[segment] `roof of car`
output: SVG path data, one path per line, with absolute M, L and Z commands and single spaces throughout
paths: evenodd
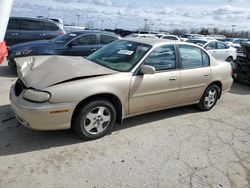
M 112 32 L 99 30 L 85 30 L 81 31 L 74 31 L 76 32 L 72 31 L 68 33 L 74 33 L 78 35 L 90 33 L 98 33 L 105 34 L 109 35 L 118 36 L 118 35 Z
M 55 23 L 55 22 L 50 19 L 44 18 L 38 18 L 24 17 L 10 17 L 10 19 L 22 19 L 29 20 L 42 21 L 50 22 Z
M 174 40 L 163 39 L 151 38 L 125 38 L 120 40 L 128 40 L 130 41 L 142 43 L 154 46 L 156 45 L 167 44 L 187 44 L 185 45 L 189 44 L 187 45 L 197 46 L 191 43 L 183 42 L 182 42 Z

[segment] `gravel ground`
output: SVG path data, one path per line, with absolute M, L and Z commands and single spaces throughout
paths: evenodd
M 185 187 L 202 188 L 208 187 L 245 188 L 250 188 L 250 86 L 237 83 L 233 85 L 231 92 L 225 94 L 214 109 L 208 112 L 201 112 L 191 106 L 156 112 L 128 119 L 121 125 L 117 125 L 112 134 L 98 140 L 86 142 L 79 140 L 70 130 L 64 131 L 43 132 L 33 131 L 22 126 L 15 120 L 10 108 L 8 96 L 10 85 L 14 83 L 16 79 L 15 74 L 11 73 L 5 63 L 0 68 L 0 187 L 6 188 L 11 187 L 24 188 L 44 187 L 59 188 L 68 187 L 90 187 L 95 188 L 140 187 L 187 188 Z

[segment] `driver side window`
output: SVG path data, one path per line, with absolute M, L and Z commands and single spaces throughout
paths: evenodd
M 167 46 L 163 46 L 159 47 L 153 51 L 151 53 L 146 59 L 144 62 L 144 65 L 149 65 L 155 68 L 156 71 L 162 71 L 172 69 L 176 69 L 176 60 L 175 49 L 174 45 L 165 45 Z

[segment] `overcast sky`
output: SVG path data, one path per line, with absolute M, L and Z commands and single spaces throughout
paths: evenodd
M 232 25 L 236 25 L 236 30 L 250 30 L 250 0 L 147 0 L 141 1 L 137 0 L 14 0 L 14 5 L 12 11 L 12 16 L 24 16 L 35 17 L 39 15 L 46 17 L 62 18 L 67 23 L 77 23 L 77 14 L 80 13 L 80 24 L 83 26 L 91 21 L 95 28 L 100 28 L 102 24 L 102 20 L 104 20 L 103 24 L 104 28 L 113 28 L 115 27 L 127 29 L 136 29 L 144 27 L 144 18 L 149 19 L 148 24 L 155 29 L 171 29 L 175 28 L 180 29 L 184 28 L 185 29 L 205 27 L 216 27 L 220 29 L 231 29 Z

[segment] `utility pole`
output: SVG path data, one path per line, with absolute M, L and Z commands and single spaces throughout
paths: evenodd
M 234 30 L 236 26 L 236 25 L 232 25 L 232 38 L 234 34 Z
M 77 14 L 78 24 L 76 25 L 81 26 L 79 24 L 81 13 L 79 13 Z
M 145 24 L 144 28 L 146 32 L 147 29 L 147 23 L 148 19 L 144 19 Z

